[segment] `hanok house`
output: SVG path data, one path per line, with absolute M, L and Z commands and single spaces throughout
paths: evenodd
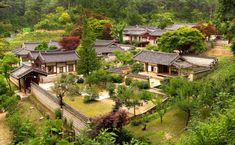
M 144 63 L 144 71 L 156 74 L 160 76 L 166 76 L 183 75 L 183 70 L 187 70 L 192 68 L 192 64 L 189 63 L 185 61 L 181 58 L 179 54 L 175 53 L 168 53 L 152 51 L 142 51 L 135 56 L 134 55 L 134 60 Z
M 76 70 L 76 65 L 79 59 L 79 58 L 76 52 L 74 51 L 57 51 L 53 52 L 38 52 L 38 55 L 35 59 L 36 54 L 30 53 L 29 52 L 29 57 L 33 60 L 32 65 L 33 67 L 42 69 L 48 73 L 48 75 L 66 73 L 74 73 Z
M 187 27 L 193 27 L 196 25 L 194 24 L 183 24 L 177 23 L 165 28 L 166 29 L 161 29 L 156 27 L 144 26 L 130 26 L 126 27 L 123 31 L 123 40 L 128 43 L 137 43 L 142 47 L 146 46 L 148 44 L 152 44 L 152 45 L 157 43 L 157 40 L 161 37 L 164 32 L 177 30 L 178 28 L 186 26 Z
M 35 42 L 26 42 L 22 44 L 20 48 L 15 48 L 17 49 L 12 50 L 12 53 L 16 55 L 20 60 L 20 65 L 24 64 L 26 65 L 30 65 L 31 63 L 29 58 L 28 57 L 29 52 L 35 51 L 35 48 L 41 43 Z M 61 49 L 62 48 L 59 44 L 59 42 L 54 40 L 50 40 L 48 43 L 49 48 L 50 46 L 54 46 L 58 48 L 58 50 L 53 50 L 56 51 L 57 51 Z
M 187 77 L 191 80 L 192 80 L 196 77 L 193 76 L 199 72 L 201 73 L 211 71 L 209 70 L 213 69 L 217 62 L 218 61 L 214 58 L 205 57 L 189 56 L 180 56 L 179 54 L 175 53 L 170 53 L 151 51 L 142 51 L 135 56 L 134 55 L 134 60 L 140 62 L 144 64 L 144 72 L 141 73 L 153 77 L 157 77 L 162 76 L 160 77 L 171 76 L 183 76 Z
M 29 66 L 23 65 L 18 68 L 10 72 L 10 79 L 17 87 L 18 85 L 19 91 L 24 90 L 25 94 L 26 93 L 28 89 L 29 91 L 30 85 L 33 82 L 39 84 L 40 80 L 40 76 L 47 76 L 47 73 L 44 71 L 40 69 L 31 67 Z
M 120 47 L 119 47 L 115 40 L 103 40 L 97 39 L 95 42 L 95 46 L 96 54 L 99 56 L 105 57 L 114 56 L 113 52 L 116 50 L 125 51 Z

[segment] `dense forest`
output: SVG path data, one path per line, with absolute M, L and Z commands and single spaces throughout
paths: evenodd
M 58 12 L 57 7 L 63 7 L 65 11 L 62 10 L 65 18 L 68 13 L 71 21 L 72 22 L 76 22 L 77 18 L 82 12 L 84 9 L 98 13 L 105 17 L 117 22 L 122 21 L 130 25 L 153 24 L 157 23 L 158 19 L 168 17 L 166 18 L 172 19 L 177 22 L 196 22 L 205 20 L 206 21 L 210 21 L 215 17 L 214 13 L 218 4 L 216 0 L 166 0 L 127 0 L 88 0 L 40 0 L 36 1 L 32 0 L 2 0 L 0 3 L 1 6 L 0 11 L 1 12 L 0 19 L 0 32 L 7 31 L 19 31 L 23 28 L 33 28 L 41 19 L 52 17 L 51 13 Z

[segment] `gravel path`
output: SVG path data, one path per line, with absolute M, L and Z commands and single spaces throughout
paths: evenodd
M 6 145 L 10 144 L 11 140 L 11 134 L 8 127 L 6 126 L 5 121 L 5 117 L 6 113 L 0 113 L 0 145 Z

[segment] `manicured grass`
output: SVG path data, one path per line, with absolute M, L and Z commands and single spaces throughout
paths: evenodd
M 159 118 L 149 122 L 147 125 L 147 130 L 143 131 L 143 129 L 142 131 L 143 125 L 137 126 L 131 126 L 130 124 L 125 128 L 127 129 L 132 132 L 133 132 L 136 137 L 143 137 L 149 139 L 150 142 L 155 145 L 162 144 L 167 141 L 172 141 L 180 137 L 185 127 L 186 121 L 187 116 L 186 113 L 177 108 L 172 108 L 171 110 L 166 113 L 163 119 L 163 123 L 161 124 Z
M 95 101 L 90 103 L 84 103 L 83 101 L 84 97 L 80 96 L 79 97 L 75 97 L 71 98 L 67 97 L 64 98 L 64 101 L 83 114 L 88 117 L 93 117 L 101 115 L 107 113 L 111 111 L 113 106 L 113 101 L 111 99 L 107 99 L 99 101 Z
M 23 100 L 25 101 L 20 101 L 17 106 L 16 110 L 17 110 L 18 113 L 19 111 L 20 116 L 25 119 L 28 120 L 33 123 L 33 125 L 36 129 L 36 133 L 39 134 L 42 132 L 46 123 L 46 119 L 45 118 L 39 110 L 37 110 L 33 104 L 28 100 Z M 44 118 L 40 120 L 41 117 L 44 117 Z

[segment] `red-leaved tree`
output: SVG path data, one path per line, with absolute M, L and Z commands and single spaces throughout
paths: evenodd
M 126 124 L 128 120 L 128 116 L 127 112 L 123 110 L 119 110 L 119 111 L 107 113 L 107 114 L 97 117 L 93 119 L 92 118 L 91 125 L 92 123 L 91 129 L 92 131 L 90 133 L 91 136 L 96 136 L 99 131 L 103 129 L 108 129 L 108 131 L 112 132 L 116 130 L 122 130 L 122 127 Z
M 108 40 L 113 40 L 112 35 L 111 37 L 111 32 L 112 24 L 105 24 L 104 27 L 102 34 L 103 32 L 103 37 L 102 35 L 103 39 Z
M 63 39 L 59 41 L 60 46 L 61 45 L 64 50 L 75 50 L 79 45 L 80 41 L 80 37 L 78 36 L 70 36 L 66 37 L 63 37 Z
M 216 35 L 217 34 L 217 30 L 215 25 L 211 23 L 198 23 L 197 25 L 192 28 L 196 28 L 197 29 L 204 34 L 206 39 L 209 41 L 211 36 L 212 35 Z

